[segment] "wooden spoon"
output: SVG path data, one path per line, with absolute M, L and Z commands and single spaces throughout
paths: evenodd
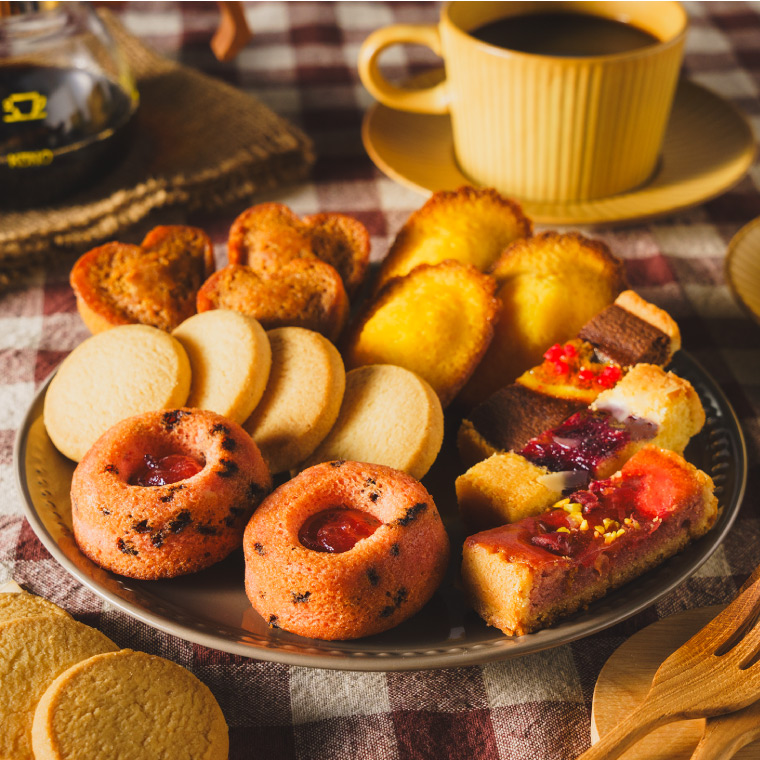
M 760 737 L 760 700 L 739 711 L 707 719 L 703 735 L 690 760 L 728 760 L 744 747 Z
M 756 661 L 760 643 L 760 625 L 756 622 L 760 607 L 760 566 L 754 573 L 747 588 L 712 621 L 664 661 L 656 673 L 646 698 L 630 715 L 581 756 L 577 760 L 613 760 L 648 732 L 669 722 L 721 715 L 743 708 L 755 702 L 760 691 L 760 666 Z

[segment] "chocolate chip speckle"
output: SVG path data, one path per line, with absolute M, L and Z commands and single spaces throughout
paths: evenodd
M 185 488 L 186 485 L 180 484 L 170 486 L 169 491 L 163 496 L 159 498 L 162 503 L 169 503 L 173 500 L 175 493 Z
M 304 603 L 308 602 L 311 595 L 311 591 L 305 591 L 307 592 L 301 593 L 292 592 L 292 600 L 294 604 Z
M 129 542 L 125 541 L 121 538 L 117 538 L 117 548 L 123 553 L 127 555 L 133 556 L 137 556 L 139 553 L 137 549 Z
M 342 466 L 345 462 L 345 460 L 334 460 L 329 463 L 331 467 L 337 468 L 338 467 Z
M 222 448 L 227 451 L 231 452 L 236 450 L 237 446 L 237 441 L 230 437 L 225 437 L 221 443 Z
M 400 552 L 400 547 L 398 543 L 393 543 L 390 548 L 390 554 L 395 557 L 399 556 Z
M 401 586 L 393 596 L 390 592 L 386 592 L 386 596 L 391 597 L 391 603 L 382 609 L 379 613 L 380 617 L 389 617 L 405 602 L 408 596 L 408 590 Z
M 132 530 L 137 533 L 141 534 L 150 532 L 151 530 L 147 520 L 142 520 L 132 525 Z
M 218 434 L 229 435 L 229 428 L 221 423 L 216 423 L 211 429 L 211 434 L 214 435 L 220 435 Z
M 174 534 L 179 533 L 185 529 L 192 521 L 192 519 L 189 511 L 183 509 L 169 524 L 169 528 Z
M 428 505 L 424 502 L 420 502 L 407 509 L 405 515 L 396 521 L 398 525 L 405 527 L 415 520 L 422 513 L 427 510 Z
M 207 524 L 198 524 L 195 526 L 196 532 L 202 535 L 218 535 L 218 530 L 215 526 Z
M 261 555 L 259 556 L 263 556 L 267 553 L 264 547 L 261 543 L 257 542 L 253 543 L 253 547 L 257 554 Z
M 118 475 L 119 471 L 115 464 L 108 463 L 110 464 L 106 464 L 104 468 L 104 472 L 113 474 Z
M 376 587 L 380 581 L 380 577 L 378 571 L 373 567 L 367 568 L 366 574 L 371 585 Z
M 162 419 L 164 426 L 167 431 L 171 431 L 179 424 L 183 417 L 189 416 L 191 413 L 187 411 L 178 409 L 165 412 L 162 417 Z
M 268 621 L 269 626 L 272 628 L 280 628 L 277 624 L 278 617 L 275 615 L 270 615 Z
M 370 499 L 373 503 L 377 501 L 379 497 L 379 493 L 375 492 L 373 492 L 368 495 Z
M 257 482 L 253 480 L 249 482 L 246 493 L 248 498 L 252 500 L 258 500 L 262 498 L 266 493 L 266 489 Z
M 165 535 L 162 531 L 158 531 L 151 536 L 151 542 L 155 548 L 160 548 L 163 544 Z
M 110 515 L 111 513 L 111 511 L 104 507 L 102 507 L 101 510 L 102 514 L 106 516 Z
M 218 476 L 225 478 L 232 477 L 238 473 L 239 467 L 233 460 L 223 458 L 219 460 L 220 468 L 215 471 Z

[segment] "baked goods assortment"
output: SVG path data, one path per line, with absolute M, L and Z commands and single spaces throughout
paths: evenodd
M 268 382 L 272 356 L 270 342 L 261 324 L 253 318 L 231 310 L 215 310 L 192 316 L 183 322 L 172 333 L 186 351 L 191 367 L 191 384 L 186 406 L 214 411 L 240 424 L 248 419 L 260 401 Z
M 346 384 L 346 375 L 342 359 L 334 345 L 319 333 L 297 327 L 284 327 L 269 331 L 267 335 L 271 348 L 272 361 L 265 393 L 243 425 L 259 448 L 272 474 L 290 471 L 309 457 L 333 427 L 340 411 Z
M 612 478 L 593 482 L 585 489 L 574 492 L 545 513 L 470 536 L 464 541 L 462 579 L 473 606 L 486 622 L 509 635 L 522 635 L 553 623 L 561 616 L 577 610 L 664 561 L 707 532 L 717 519 L 717 501 L 711 479 L 677 454 L 649 446 L 636 453 Z
M 611 305 L 592 317 L 581 329 L 575 339 L 548 347 L 541 363 L 519 376 L 514 383 L 501 388 L 466 414 L 459 429 L 457 443 L 460 455 L 466 464 L 472 464 L 498 452 L 520 449 L 534 436 L 560 423 L 592 402 L 603 391 L 614 386 L 631 366 L 641 363 L 665 366 L 681 345 L 680 332 L 676 323 L 667 313 L 642 298 L 632 290 L 622 292 Z
M 221 560 L 240 545 L 247 520 L 272 486 L 269 471 L 252 439 L 238 424 L 211 411 L 184 408 L 145 413 L 120 421 L 99 438 L 74 471 L 71 488 L 73 532 L 80 550 L 99 566 L 128 577 L 144 579 L 169 578 L 201 570 Z
M 585 486 L 588 480 L 609 477 L 643 446 L 649 444 L 682 453 L 689 441 L 704 425 L 705 414 L 697 393 L 689 382 L 654 365 L 641 363 L 634 366 L 617 385 L 601 393 L 590 406 L 573 414 L 558 425 L 546 429 L 517 450 L 496 454 L 474 465 L 458 477 L 455 484 L 460 514 L 467 527 L 481 530 L 516 521 L 546 511 L 569 488 Z
M 466 408 L 470 408 L 513 380 L 525 370 L 537 363 L 548 346 L 565 340 L 576 332 L 587 320 L 612 302 L 626 284 L 622 262 L 615 258 L 604 243 L 573 232 L 567 233 L 545 232 L 534 236 L 518 239 L 505 249 L 487 271 L 496 281 L 500 315 L 491 345 L 461 394 L 461 400 Z
M 230 265 L 214 273 L 200 288 L 197 298 L 198 312 L 204 312 L 213 309 L 231 309 L 255 318 L 267 329 L 286 326 L 298 326 L 317 331 L 335 341 L 345 326 L 349 309 L 349 302 L 340 276 L 332 266 L 316 258 L 298 258 L 286 261 L 278 267 L 275 274 L 267 274 L 245 265 Z
M 25 592 L 13 582 L 0 589 L 0 669 L 3 692 L 0 696 L 0 757 L 16 760 L 97 760 L 107 757 L 153 760 L 158 757 L 168 760 L 227 760 L 229 748 L 228 729 L 223 713 L 210 690 L 189 671 L 166 659 L 119 647 L 99 631 L 74 620 L 66 611 L 46 599 Z
M 169 660 L 137 651 L 124 649 L 92 656 L 73 665 L 50 684 L 35 709 L 32 730 L 32 741 L 35 760 L 94 760 L 106 756 L 117 758 L 152 758 L 214 760 L 227 760 L 229 744 L 227 725 L 218 703 L 208 688 L 186 669 Z
M 405 472 L 418 479 L 423 478 L 434 462 L 442 445 L 444 433 L 444 416 L 438 396 L 428 383 L 415 373 L 395 365 L 374 364 L 356 368 L 347 373 L 345 392 L 338 417 L 325 439 L 301 465 L 305 467 L 331 460 L 348 460 L 381 463 Z
M 176 225 L 155 227 L 146 237 L 140 246 L 111 242 L 87 252 L 75 263 L 70 276 L 70 283 L 76 295 L 78 311 L 91 332 L 97 333 L 119 325 L 139 323 L 170 331 L 196 312 L 196 296 L 201 285 L 214 269 L 214 258 L 211 242 L 206 233 L 194 227 Z
M 375 285 L 377 291 L 391 278 L 403 276 L 420 264 L 434 265 L 451 259 L 473 266 L 480 271 L 487 271 L 508 245 L 518 239 L 531 237 L 533 224 L 524 214 L 520 206 L 492 189 L 463 186 L 454 191 L 435 192 L 421 208 L 413 212 L 397 234 L 382 264 Z
M 356 219 L 348 215 L 331 212 L 308 215 L 302 220 L 287 207 L 278 203 L 263 203 L 248 209 L 238 216 L 231 226 L 228 243 L 228 259 L 230 264 L 248 265 L 260 273 L 275 274 L 281 265 L 294 258 L 317 258 L 332 266 L 340 275 L 348 296 L 353 297 L 363 283 L 369 262 L 370 240 L 366 227 Z
M 432 498 L 419 480 L 427 474 L 443 444 L 445 407 L 464 414 L 457 436 L 462 461 L 470 468 L 455 483 L 462 523 L 480 532 L 465 542 L 463 577 L 474 607 L 491 624 L 514 636 L 537 629 L 586 604 L 702 534 L 716 519 L 709 478 L 664 449 L 680 452 L 705 421 L 699 398 L 689 383 L 663 369 L 681 343 L 673 318 L 626 287 L 623 266 L 602 243 L 572 232 L 535 234 L 519 206 L 490 189 L 462 188 L 436 194 L 403 225 L 377 275 L 374 286 L 348 326 L 349 302 L 360 290 L 368 269 L 369 234 L 359 221 L 335 212 L 300 218 L 283 204 L 263 203 L 242 212 L 229 231 L 229 264 L 198 284 L 195 311 L 174 325 L 123 325 L 86 341 L 63 364 L 48 390 L 44 420 L 55 446 L 79 463 L 72 482 L 73 531 L 82 552 L 104 569 L 138 579 L 170 578 L 209 567 L 243 544 L 246 596 L 268 625 L 299 635 L 334 640 L 373 635 L 401 623 L 425 605 L 442 581 L 449 556 L 449 539 Z M 134 363 L 141 374 L 125 386 L 121 377 Z
M 475 369 L 490 344 L 498 314 L 498 303 L 494 296 L 495 281 L 471 265 L 452 260 L 447 260 L 437 264 L 421 264 L 406 275 L 389 280 L 353 324 L 344 345 L 344 355 L 349 369 L 368 364 L 392 364 L 409 369 L 425 379 L 437 393 L 444 408 L 451 402 Z
M 317 465 L 305 470 L 271 494 L 257 510 L 246 528 L 244 540 L 246 594 L 254 607 L 270 625 L 301 635 L 323 639 L 350 639 L 381 633 L 413 615 L 430 599 L 443 577 L 449 557 L 449 540 L 431 496 L 417 480 L 390 467 L 338 460 Z
M 50 437 L 57 449 L 74 461 L 79 461 L 102 434 L 110 427 L 124 418 L 144 412 L 183 406 L 187 400 L 191 385 L 191 371 L 189 359 L 181 343 L 166 332 L 146 325 L 124 325 L 95 335 L 81 343 L 61 364 L 47 390 L 44 407 L 44 423 Z

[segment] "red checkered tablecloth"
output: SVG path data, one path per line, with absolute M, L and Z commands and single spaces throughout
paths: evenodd
M 589 745 L 590 711 L 594 683 L 607 657 L 630 635 L 651 622 L 684 609 L 726 602 L 760 559 L 760 328 L 735 302 L 723 276 L 726 245 L 739 228 L 760 214 L 760 165 L 756 162 L 741 183 L 715 200 L 654 222 L 582 230 L 606 241 L 625 262 L 631 286 L 678 319 L 685 347 L 721 385 L 738 415 L 750 450 L 747 494 L 736 523 L 722 546 L 691 578 L 646 611 L 599 634 L 544 652 L 481 666 L 424 672 L 370 673 L 317 670 L 270 663 L 224 654 L 169 636 L 116 610 L 70 577 L 44 549 L 25 520 L 15 484 L 12 451 L 15 432 L 42 379 L 88 334 L 78 316 L 67 279 L 70 260 L 37 272 L 18 289 L 0 298 L 0 582 L 10 578 L 63 606 L 78 619 L 99 628 L 121 646 L 163 655 L 189 668 L 212 688 L 230 725 L 231 758 L 415 760 L 425 758 L 556 760 L 575 757 Z M 399 226 L 425 199 L 382 175 L 365 155 L 360 136 L 361 119 L 372 100 L 359 81 L 355 66 L 360 43 L 371 30 L 393 22 L 429 22 L 438 18 L 438 3 L 334 2 L 246 3 L 246 13 L 255 38 L 232 63 L 215 61 L 208 46 L 218 19 L 216 3 L 110 3 L 129 29 L 164 54 L 249 91 L 313 137 L 318 157 L 311 182 L 267 195 L 301 214 L 330 210 L 356 215 L 371 231 L 373 260 L 381 259 Z M 760 3 L 711 2 L 686 4 L 691 18 L 685 74 L 740 107 L 758 131 L 760 118 Z M 147 225 L 183 221 L 207 228 L 214 241 L 218 263 L 225 262 L 225 234 L 241 207 L 213 214 L 164 211 L 127 238 L 138 240 Z M 411 74 L 435 62 L 425 50 L 394 48 L 386 63 L 399 76 Z

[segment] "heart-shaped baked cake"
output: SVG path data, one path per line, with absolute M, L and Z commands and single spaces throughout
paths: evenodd
M 139 323 L 170 331 L 196 312 L 196 295 L 203 282 L 215 270 L 212 243 L 204 231 L 194 227 L 175 225 L 156 227 L 147 235 L 140 246 L 115 242 L 109 242 L 86 253 L 78 260 L 71 271 L 70 282 L 76 296 L 79 313 L 91 333 L 98 333 L 119 325 Z
M 288 326 L 297 326 L 313 330 L 334 341 L 341 332 L 348 314 L 348 299 L 340 277 L 333 267 L 314 257 L 292 259 L 284 263 L 271 275 L 262 274 L 250 266 L 230 265 L 216 272 L 206 281 L 198 292 L 197 307 L 199 312 L 218 308 L 234 310 L 256 318 L 265 329 Z
M 302 220 L 285 205 L 278 203 L 263 203 L 248 209 L 237 217 L 230 230 L 228 245 L 229 264 L 246 264 L 262 274 L 274 274 L 286 262 L 293 259 L 316 257 L 334 267 L 340 274 L 349 297 L 357 291 L 366 274 L 369 260 L 370 242 L 369 234 L 364 225 L 353 217 L 337 213 L 323 213 L 306 216 Z

